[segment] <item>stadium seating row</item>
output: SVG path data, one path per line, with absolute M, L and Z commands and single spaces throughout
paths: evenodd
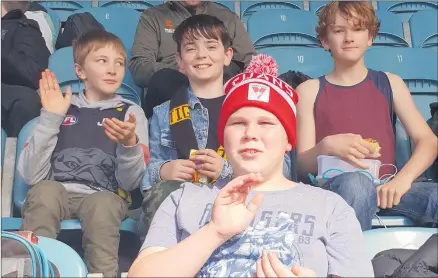
M 123 1 L 119 0 L 109 1 L 49 1 L 39 1 L 46 7 L 56 10 L 63 21 L 75 10 L 82 8 L 101 7 L 124 7 L 142 11 L 152 6 L 161 4 L 165 1 Z M 429 9 L 434 10 L 438 10 L 438 1 L 377 1 L 377 10 L 389 11 L 397 15 L 403 21 L 407 21 L 415 12 Z M 266 9 L 305 9 L 304 1 L 239 1 L 240 16 L 245 23 L 250 15 L 256 11 Z M 329 1 L 315 1 L 309 0 L 308 10 L 316 14 L 318 14 L 322 7 L 326 5 Z M 236 11 L 234 1 L 215 1 L 234 12 Z
M 315 29 L 317 22 L 317 16 L 310 12 L 294 9 L 265 9 L 251 14 L 247 21 L 247 29 L 250 37 L 256 48 L 277 45 L 288 45 L 314 47 L 321 47 Z M 412 42 L 413 47 L 420 48 L 429 47 L 433 47 L 438 50 L 438 33 L 437 29 L 438 19 L 437 10 L 426 10 L 415 13 L 409 20 Z M 386 11 L 378 10 L 376 14 L 381 23 L 379 32 L 373 42 L 373 47 L 388 46 L 410 47 L 405 37 L 403 23 L 397 16 L 390 12 Z

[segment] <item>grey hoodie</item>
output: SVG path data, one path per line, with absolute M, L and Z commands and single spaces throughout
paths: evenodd
M 163 4 L 149 8 L 143 12 L 136 30 L 135 39 L 132 49 L 132 58 L 129 64 L 129 68 L 132 74 L 135 84 L 140 87 L 148 87 L 152 75 L 159 70 L 165 68 L 177 69 L 177 63 L 175 57 L 177 50 L 177 46 L 172 36 L 175 28 L 183 21 L 192 16 L 188 10 L 180 3 L 176 1 L 170 1 Z M 243 63 L 246 68 L 256 51 L 243 24 L 236 14 L 221 6 L 213 2 L 205 1 L 196 10 L 196 14 L 205 14 L 215 16 L 224 23 L 232 40 L 232 47 L 234 51 L 233 60 Z
M 71 103 L 80 108 L 95 108 L 106 109 L 119 107 L 124 103 L 130 104 L 125 116 L 126 121 L 132 111 L 135 115 L 136 119 L 136 132 L 139 142 L 134 146 L 128 148 L 119 143 L 116 150 L 116 159 L 117 167 L 115 175 L 119 185 L 124 189 L 128 191 L 132 191 L 138 187 L 145 171 L 145 157 L 142 145 L 148 146 L 148 126 L 146 118 L 142 109 L 136 104 L 117 95 L 112 99 L 93 103 L 89 103 L 82 92 L 77 95 L 73 95 Z M 46 179 L 51 167 L 50 159 L 58 141 L 58 135 L 65 116 L 52 113 L 42 109 L 39 120 L 27 142 L 27 146 L 23 150 L 20 155 L 17 168 L 19 173 L 27 185 L 33 186 L 42 180 Z M 69 183 L 63 183 L 64 187 L 70 192 L 90 194 L 96 191 L 83 184 Z

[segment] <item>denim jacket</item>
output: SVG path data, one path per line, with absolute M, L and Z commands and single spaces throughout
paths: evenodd
M 172 136 L 169 123 L 169 112 L 170 100 L 154 108 L 154 112 L 150 122 L 150 135 L 149 139 L 150 161 L 142 181 L 142 191 L 147 190 L 157 183 L 161 181 L 160 174 L 160 168 L 166 162 L 178 159 L 176 144 Z M 208 109 L 204 107 L 189 87 L 188 90 L 188 102 L 193 128 L 198 145 L 200 149 L 205 148 L 207 144 L 209 123 Z M 227 160 L 225 160 L 223 168 L 217 180 L 231 180 L 233 171 Z M 290 175 L 290 157 L 285 154 L 285 158 L 283 170 L 288 178 Z

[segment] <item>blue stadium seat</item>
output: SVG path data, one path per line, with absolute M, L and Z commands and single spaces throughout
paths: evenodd
M 92 14 L 104 27 L 107 31 L 112 33 L 118 36 L 122 41 L 129 54 L 134 42 L 134 37 L 141 13 L 133 9 L 128 8 L 110 7 L 102 7 L 100 8 L 89 8 L 81 9 L 74 12 L 77 13 L 83 13 L 88 12 Z
M 407 22 L 411 16 L 415 13 L 419 11 L 426 10 L 434 10 L 436 13 L 438 10 L 438 1 L 378 1 L 377 6 L 378 10 L 382 10 L 391 12 L 397 15 L 403 22 Z
M 124 8 L 128 8 L 136 10 L 140 12 L 142 12 L 147 9 L 151 7 L 159 5 L 165 2 L 163 1 L 124 1 L 120 0 L 120 1 L 115 0 L 113 1 L 99 1 L 98 4 L 99 7 L 109 7 Z
M 70 86 L 73 93 L 77 93 L 84 89 L 84 85 L 77 77 L 75 73 L 74 68 L 73 52 L 72 47 L 66 47 L 60 49 L 56 51 L 50 56 L 49 61 L 49 69 L 55 73 L 57 80 L 60 85 L 61 89 L 65 92 L 66 87 Z M 117 93 L 123 97 L 132 101 L 138 104 L 142 103 L 141 102 L 140 95 L 141 89 L 134 85 L 130 72 L 126 67 L 125 75 L 122 86 Z
M 380 216 L 373 219 L 372 220 L 372 226 L 375 230 L 375 228 L 390 227 L 407 227 L 414 226 L 414 223 L 409 219 L 403 216 Z
M 4 159 L 5 145 L 7 136 L 5 131 L 4 131 L 2 127 L 1 132 L 1 166 L 3 166 Z
M 61 277 L 85 277 L 88 273 L 87 267 L 86 267 L 84 262 L 77 252 L 69 246 L 62 242 L 57 240 L 45 237 L 39 236 L 38 239 L 38 245 L 42 250 L 47 257 L 57 268 Z
M 92 1 L 48 1 L 42 0 L 44 1 L 35 1 L 38 3 L 47 8 L 49 8 L 55 11 L 59 17 L 61 21 L 65 22 L 67 18 L 75 11 L 82 8 L 88 8 L 92 7 Z
M 424 48 L 392 47 L 370 48 L 365 54 L 365 59 L 367 67 L 377 70 L 386 71 L 399 75 L 406 83 L 413 97 L 415 103 L 418 109 L 425 119 L 430 118 L 429 104 L 437 99 L 438 95 L 438 53 L 432 49 Z
M 402 169 L 407 162 L 410 158 L 412 154 L 412 148 L 410 139 L 407 133 L 399 119 L 397 119 L 395 126 L 396 151 L 396 165 L 398 169 Z
M 376 15 L 381 22 L 380 26 L 379 31 L 376 37 L 373 41 L 373 46 L 402 46 L 409 47 L 409 45 L 404 38 L 403 28 L 403 24 L 397 16 L 389 12 L 385 11 L 377 10 Z
M 328 1 L 316 1 L 312 0 L 310 1 L 309 2 L 309 10 L 314 13 L 317 14 L 319 14 L 320 10 L 326 5 L 330 2 Z
M 294 9 L 287 9 L 283 10 L 262 10 L 255 13 L 248 19 L 247 27 L 249 36 L 255 47 L 262 47 L 278 45 L 287 46 L 302 46 L 319 47 L 320 43 L 316 35 L 315 26 L 317 22 L 317 17 L 313 14 L 305 11 Z
M 322 48 L 291 47 L 271 47 L 267 48 L 262 48 L 257 51 L 272 56 L 277 61 L 279 68 L 279 74 L 281 74 L 291 70 L 299 71 L 310 76 L 311 77 L 316 78 L 326 74 L 333 69 L 333 61 L 329 53 Z
M 13 195 L 13 203 L 16 210 L 20 211 L 25 199 L 27 193 L 29 189 L 29 187 L 24 181 L 21 177 L 17 169 L 14 174 Z M 22 129 L 19 134 L 17 142 L 17 149 L 16 158 L 18 162 L 18 160 L 26 142 L 31 135 L 32 131 L 39 119 L 39 116 L 26 124 Z M 21 218 L 2 218 L 2 230 L 18 230 L 21 224 Z M 65 230 L 80 230 L 81 228 L 80 221 L 76 219 L 62 221 L 61 228 Z M 130 218 L 126 218 L 121 224 L 121 230 L 135 233 L 137 226 L 134 220 Z
M 366 244 L 367 249 L 368 259 L 371 260 L 378 253 L 382 251 L 395 248 L 408 249 L 417 249 L 429 239 L 429 237 L 438 232 L 436 228 L 402 227 L 400 228 L 376 229 L 363 232 Z
M 240 4 L 241 19 L 243 22 L 247 22 L 248 18 L 253 14 L 258 11 L 262 10 L 283 9 L 303 9 L 303 1 L 255 1 L 257 2 L 251 1 L 241 1 Z
M 438 50 L 438 32 L 437 28 L 438 24 L 438 19 L 437 10 L 425 10 L 413 14 L 409 21 L 413 47 L 421 48 L 425 48 L 432 47 Z

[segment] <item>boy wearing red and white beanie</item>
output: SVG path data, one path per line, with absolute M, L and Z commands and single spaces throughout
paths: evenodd
M 220 179 L 215 184 L 199 186 L 189 182 L 183 183 L 181 188 L 171 193 L 156 212 L 138 257 L 129 271 L 129 277 L 161 276 L 214 277 L 326 277 L 330 275 L 344 277 L 373 277 L 373 269 L 366 253 L 363 236 L 354 212 L 341 197 L 329 191 L 288 180 L 283 174 L 282 168 L 284 153 L 289 151 L 295 146 L 295 106 L 298 100 L 296 94 L 292 88 L 274 76 L 268 74 L 251 72 L 238 75 L 229 81 L 225 87 L 226 98 L 221 111 L 218 134 L 234 173 L 234 179 L 226 184 Z

